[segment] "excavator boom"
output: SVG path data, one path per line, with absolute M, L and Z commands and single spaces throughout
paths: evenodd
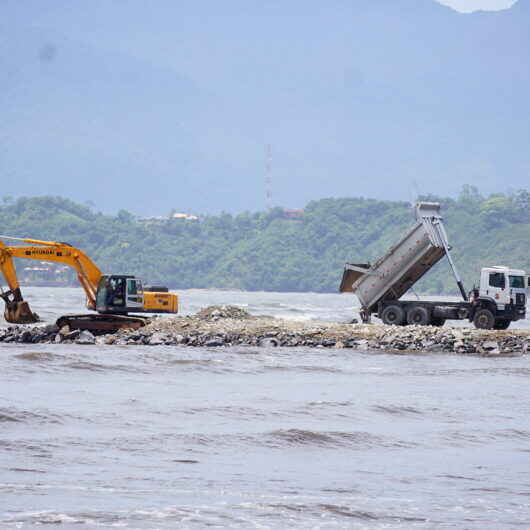
M 78 249 L 66 243 L 45 241 L 23 238 L 16 238 L 5 236 L 0 236 L 1 239 L 12 240 L 28 243 L 28 246 L 20 245 L 7 246 L 0 239 L 0 269 L 6 280 L 9 291 L 0 293 L 0 297 L 4 299 L 6 306 L 4 315 L 6 320 L 11 323 L 30 323 L 38 321 L 38 316 L 32 312 L 27 302 L 23 299 L 13 260 L 15 258 L 30 259 L 34 260 L 56 262 L 68 265 L 76 270 L 79 281 L 85 292 L 87 301 L 87 308 L 96 309 L 96 295 L 98 283 L 102 275 L 100 270 L 87 255 Z

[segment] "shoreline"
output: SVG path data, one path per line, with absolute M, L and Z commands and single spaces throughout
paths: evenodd
M 252 316 L 242 309 L 232 306 L 211 306 L 200 311 L 195 315 L 164 318 L 153 318 L 146 326 L 136 330 L 123 329 L 111 334 L 94 335 L 86 331 L 59 329 L 54 324 L 42 326 L 12 326 L 0 330 L 0 343 L 53 344 L 120 345 L 210 347 L 254 346 L 263 347 L 304 347 L 338 349 L 347 348 L 362 351 L 370 351 L 404 353 L 436 352 L 443 353 L 493 355 L 526 354 L 530 349 L 530 330 L 479 330 L 470 327 L 394 326 L 379 324 L 348 324 L 317 321 L 298 321 L 265 316 Z
M 296 295 L 300 294 L 315 295 L 337 295 L 350 298 L 352 300 L 358 299 L 354 294 L 348 293 L 349 294 L 341 293 L 336 290 L 324 291 L 301 291 L 297 290 L 287 291 L 266 290 L 260 289 L 255 290 L 249 289 L 222 287 L 168 287 L 170 292 L 177 294 L 184 292 L 202 292 L 206 293 L 217 292 L 230 293 L 230 292 L 247 294 L 288 295 Z M 421 292 L 416 294 L 408 294 L 403 296 L 403 300 L 410 299 L 424 298 L 433 299 L 450 299 L 461 300 L 461 294 L 457 291 L 453 291 L 446 293 L 437 293 Z M 75 281 L 70 284 L 53 284 L 46 285 L 43 283 L 27 283 L 20 279 L 20 286 L 22 289 L 29 288 L 53 288 L 57 287 L 61 289 L 66 288 L 78 289 L 83 293 L 83 288 Z M 361 307 L 349 304 L 355 311 Z M 168 282 L 161 281 L 160 284 L 167 284 Z

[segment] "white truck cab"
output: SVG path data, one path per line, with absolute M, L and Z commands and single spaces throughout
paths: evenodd
M 503 266 L 485 267 L 481 270 L 480 287 L 473 290 L 470 301 L 474 303 L 479 303 L 484 310 L 488 310 L 495 319 L 494 329 L 506 329 L 511 321 L 518 320 L 525 317 L 527 296 L 527 288 L 528 282 L 525 270 L 513 269 Z M 482 315 L 485 324 L 488 315 Z M 476 327 L 491 327 L 480 325 Z
M 511 269 L 503 266 L 495 266 L 482 269 L 481 274 L 479 297 L 488 297 L 494 300 L 499 309 L 504 309 L 504 306 L 511 304 L 516 305 L 522 305 L 526 300 L 526 275 L 524 270 Z

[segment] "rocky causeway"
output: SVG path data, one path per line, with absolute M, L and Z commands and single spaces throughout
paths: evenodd
M 94 335 L 87 331 L 71 330 L 66 326 L 60 330 L 55 324 L 40 326 L 11 326 L 0 330 L 0 343 L 70 343 L 92 345 L 167 345 L 211 347 L 236 346 L 342 348 L 351 348 L 362 351 L 380 351 L 401 353 L 412 352 L 445 352 L 459 354 L 505 355 L 527 353 L 530 349 L 530 331 L 522 330 L 478 330 L 471 327 L 399 326 L 390 326 L 379 324 L 353 324 L 312 321 L 303 322 L 276 318 L 269 316 L 253 316 L 236 306 L 210 306 L 193 315 L 165 318 L 153 318 L 146 326 L 136 330 L 123 329 L 111 334 Z

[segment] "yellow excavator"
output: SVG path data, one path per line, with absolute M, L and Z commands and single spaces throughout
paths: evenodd
M 169 292 L 166 287 L 143 287 L 141 280 L 131 275 L 104 275 L 93 261 L 81 250 L 63 242 L 54 242 L 23 238 L 17 238 L 0 235 L 0 270 L 3 274 L 8 286 L 7 292 L 0 288 L 0 296 L 5 302 L 5 318 L 7 322 L 21 324 L 39 322 L 39 317 L 30 308 L 28 302 L 23 299 L 13 259 L 28 259 L 63 263 L 75 269 L 78 279 L 86 294 L 86 307 L 98 313 L 62 316 L 56 321 L 59 327 L 67 325 L 72 329 L 85 329 L 93 331 L 115 331 L 121 328 L 139 328 L 147 323 L 148 317 L 128 314 L 132 313 L 178 313 L 178 295 Z M 1 239 L 25 243 L 26 245 L 6 245 Z

